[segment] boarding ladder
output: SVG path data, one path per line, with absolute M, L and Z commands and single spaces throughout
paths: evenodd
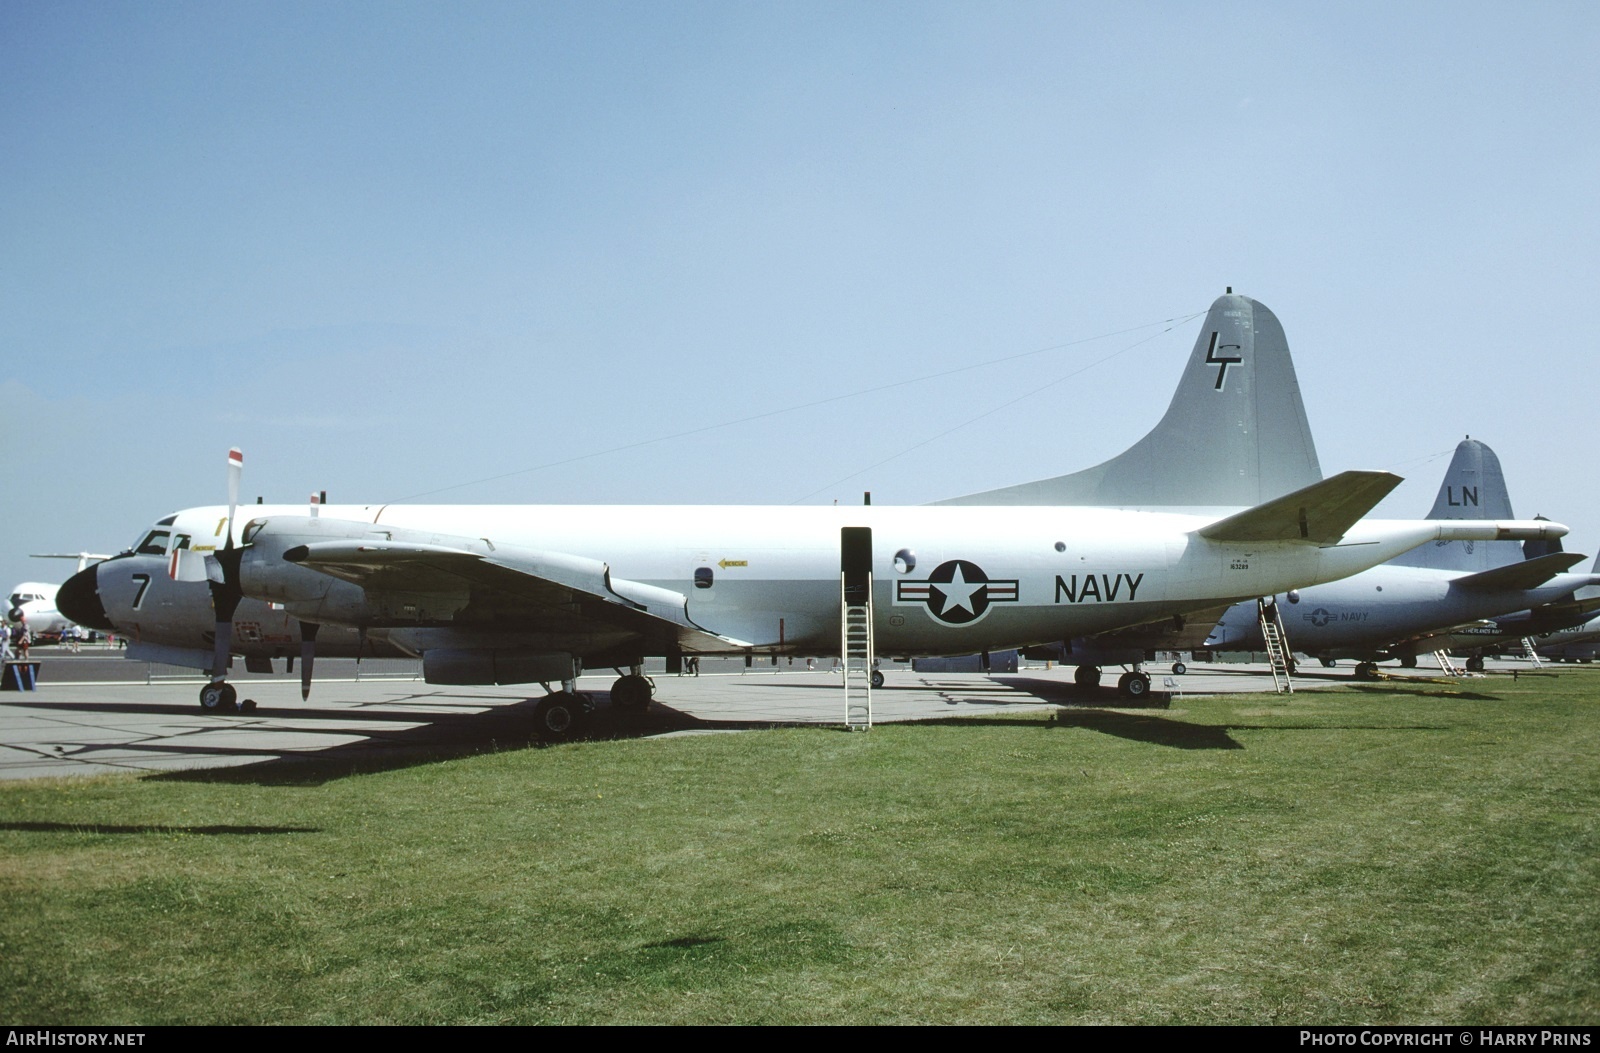
M 1531 637 L 1526 637 L 1522 639 L 1522 645 L 1525 651 L 1526 658 L 1536 667 L 1542 668 L 1543 662 L 1537 652 L 1536 645 Z
M 845 726 L 852 730 L 870 730 L 872 721 L 871 696 L 874 652 L 871 575 L 867 575 L 867 586 L 852 596 L 844 588 L 844 577 L 841 573 L 841 648 L 845 702 Z M 852 599 L 865 600 L 856 604 Z
M 1463 670 L 1454 663 L 1447 650 L 1442 649 L 1434 652 L 1434 656 L 1444 674 L 1453 677 L 1459 677 L 1463 675 Z
M 1280 693 L 1293 693 L 1290 663 L 1290 654 L 1278 606 L 1275 600 L 1263 598 L 1258 600 L 1258 614 L 1261 631 L 1274 680 L 1275 692 Z

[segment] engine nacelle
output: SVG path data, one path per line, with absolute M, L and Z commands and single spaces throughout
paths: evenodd
M 245 527 L 241 537 L 245 547 L 240 564 L 240 585 L 245 595 L 264 601 L 289 605 L 321 602 L 336 581 L 327 575 L 295 564 L 284 559 L 283 552 L 314 540 L 343 537 L 358 537 L 371 527 L 367 524 L 294 517 L 275 517 L 251 520 Z
M 567 654 L 537 654 L 505 650 L 465 650 L 434 648 L 423 653 L 424 678 L 427 683 L 451 685 L 495 685 L 562 681 L 575 678 L 581 673 L 582 664 Z

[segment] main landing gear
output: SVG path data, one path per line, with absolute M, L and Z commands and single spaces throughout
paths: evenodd
M 534 711 L 535 730 L 539 737 L 549 741 L 568 741 L 579 737 L 588 729 L 592 700 L 576 691 L 576 680 L 562 681 L 562 690 L 550 693 L 536 704 Z
M 1126 698 L 1132 700 L 1142 700 L 1148 697 L 1151 691 L 1151 678 L 1141 671 L 1135 670 L 1123 674 L 1120 678 L 1118 684 L 1118 690 Z
M 1147 699 L 1151 692 L 1151 678 L 1141 670 L 1135 669 L 1123 674 L 1118 681 L 1118 691 L 1123 697 L 1133 700 Z M 1074 682 L 1079 688 L 1090 689 L 1098 687 L 1102 678 L 1102 668 L 1095 665 L 1079 665 L 1074 672 Z
M 631 666 L 629 673 L 621 676 L 612 684 L 610 697 L 613 708 L 632 714 L 642 714 L 648 709 L 655 690 L 655 684 L 652 678 L 643 675 L 641 666 Z
M 254 710 L 257 704 L 252 698 L 237 702 L 237 689 L 224 681 L 214 681 L 202 687 L 199 694 L 199 701 L 201 708 L 209 712 L 231 712 L 240 711 L 249 712 Z

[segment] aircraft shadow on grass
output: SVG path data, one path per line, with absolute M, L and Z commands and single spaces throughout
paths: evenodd
M 385 701 L 385 706 L 427 705 L 428 711 L 411 712 L 363 708 L 315 709 L 265 707 L 214 726 L 270 739 L 280 735 L 297 737 L 293 745 L 205 743 L 203 733 L 186 742 L 175 742 L 170 733 L 157 740 L 78 745 L 58 751 L 64 759 L 94 760 L 96 754 L 141 754 L 166 757 L 218 758 L 230 766 L 154 773 L 150 778 L 194 782 L 275 785 L 316 785 L 353 775 L 400 769 L 487 753 L 552 746 L 534 733 L 533 710 L 539 700 L 530 698 L 506 703 L 503 696 L 444 696 L 424 692 Z M 1231 733 L 1242 730 L 1333 730 L 1333 724 L 1315 726 L 1198 724 L 1151 712 L 1130 712 L 1108 688 L 1085 688 L 1055 680 L 1011 677 L 973 681 L 923 680 L 916 689 L 937 692 L 951 704 L 1059 706 L 1046 722 L 1038 716 L 998 712 L 917 719 L 906 723 L 934 726 L 999 726 L 1085 729 L 1133 741 L 1181 749 L 1244 749 Z M 614 711 L 604 692 L 598 692 L 587 740 L 623 740 L 689 730 L 729 731 L 801 726 L 827 732 L 845 730 L 835 724 L 783 719 L 701 719 L 657 701 L 644 716 Z M 190 704 L 53 703 L 52 712 L 171 715 L 190 725 L 198 715 Z M 1402 694 L 1480 701 L 1497 701 L 1494 695 L 1471 692 L 1438 693 L 1438 685 L 1420 684 L 1408 689 L 1391 684 L 1351 686 L 1366 695 Z M 356 741 L 308 749 L 304 735 L 330 733 L 353 735 Z M 894 685 L 879 693 L 886 710 L 893 705 Z M 1440 730 L 1436 727 L 1388 725 L 1381 730 Z M 1159 695 L 1149 701 L 1152 711 L 1167 705 Z M 1339 724 L 1340 730 L 1362 730 Z
M 159 772 L 130 765 L 126 770 L 160 780 L 273 785 L 317 785 L 352 775 L 399 769 L 476 755 L 549 746 L 534 732 L 533 710 L 539 699 L 508 701 L 502 696 L 486 696 L 498 705 L 440 712 L 448 703 L 431 696 L 415 697 L 430 706 L 429 712 L 381 712 L 363 708 L 318 709 L 264 706 L 251 713 L 218 717 L 197 713 L 193 705 L 120 703 L 50 703 L 50 713 L 170 715 L 182 725 L 142 734 L 130 741 L 62 745 L 51 755 L 60 759 L 114 763 L 117 756 L 192 758 L 199 764 L 209 758 L 228 766 Z M 612 711 L 603 692 L 596 692 L 598 705 L 591 717 L 590 740 L 635 738 L 694 728 L 769 727 L 773 721 L 709 723 L 657 703 L 642 717 Z M 307 746 L 306 735 L 346 735 L 355 741 Z M 236 742 L 238 732 L 250 733 L 253 743 Z M 276 748 L 270 740 L 282 735 L 285 746 Z M 208 732 L 228 732 L 228 739 L 219 739 Z

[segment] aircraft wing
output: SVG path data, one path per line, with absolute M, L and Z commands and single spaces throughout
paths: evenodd
M 560 634 L 621 632 L 642 637 L 656 644 L 669 643 L 685 653 L 711 653 L 749 645 L 705 631 L 689 619 L 683 594 L 637 582 L 614 579 L 605 563 L 566 554 L 499 548 L 491 553 L 428 543 L 366 538 L 310 542 L 284 551 L 283 559 L 379 593 L 395 593 L 410 596 L 465 596 L 466 602 L 454 619 L 459 623 L 491 623 L 500 628 Z
M 1520 615 L 1461 624 L 1429 631 L 1398 642 L 1414 652 L 1473 647 L 1492 648 L 1516 642 L 1528 637 L 1561 630 L 1582 624 L 1600 610 L 1600 597 L 1588 600 L 1563 601 L 1542 605 Z
M 1584 554 L 1559 552 L 1498 567 L 1452 580 L 1452 587 L 1479 590 L 1497 590 L 1502 589 L 1523 590 L 1532 589 L 1544 584 L 1557 574 L 1568 570 L 1585 559 Z
M 1388 472 L 1351 470 L 1341 473 L 1286 495 L 1224 518 L 1201 529 L 1200 536 L 1219 542 L 1305 541 L 1320 545 L 1335 545 L 1352 526 L 1369 512 L 1403 480 Z
M 1387 649 L 1395 653 L 1407 653 L 1417 655 L 1439 650 L 1448 650 L 1461 647 L 1481 646 L 1486 640 L 1491 642 L 1505 636 L 1493 621 L 1479 620 L 1426 630 L 1392 642 Z
M 1593 596 L 1581 599 L 1567 599 L 1544 604 L 1532 609 L 1525 618 L 1507 618 L 1498 620 L 1502 628 L 1514 628 L 1519 635 L 1535 635 L 1573 627 L 1582 624 L 1600 610 L 1600 596 Z

